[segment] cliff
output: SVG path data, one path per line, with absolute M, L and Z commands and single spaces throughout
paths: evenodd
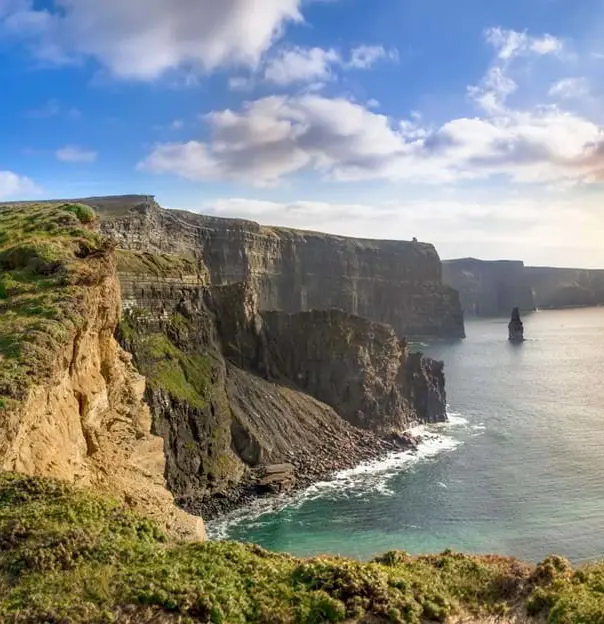
M 102 217 L 102 230 L 124 249 L 172 254 L 198 261 L 207 268 L 209 281 L 216 286 L 247 282 L 254 288 L 260 310 L 294 313 L 316 309 L 336 309 L 392 326 L 400 337 L 412 335 L 464 337 L 463 319 L 457 293 L 443 284 L 440 259 L 432 245 L 414 242 L 362 240 L 260 225 L 249 221 L 217 218 L 179 211 L 163 210 L 150 197 L 118 198 L 90 198 L 85 201 L 94 207 Z
M 517 307 L 523 311 L 530 311 L 536 308 L 551 309 L 573 307 L 584 307 L 604 304 L 604 270 L 540 267 L 526 267 L 522 261 L 485 261 L 469 258 L 443 261 L 443 279 L 445 283 L 459 291 L 461 303 L 464 313 L 470 316 L 507 316 L 512 308 Z
M 209 517 L 230 506 L 243 503 L 254 491 L 262 468 L 276 464 L 291 463 L 296 484 L 302 485 L 409 443 L 403 432 L 417 421 L 444 420 L 446 402 L 441 364 L 409 352 L 392 328 L 337 311 L 292 314 L 259 311 L 255 287 L 245 283 L 217 286 L 205 283 L 205 270 L 176 278 L 168 267 L 170 256 L 120 251 L 118 267 L 126 312 L 117 335 L 125 348 L 134 355 L 135 363 L 148 380 L 146 397 L 154 415 L 154 431 L 166 439 L 168 484 L 184 505 Z
M 113 336 L 120 318 L 120 290 L 111 246 L 93 231 L 94 213 L 83 205 L 54 206 L 0 206 L 0 468 L 30 475 L 51 476 L 111 493 L 158 520 L 170 531 L 184 537 L 203 538 L 202 522 L 177 509 L 164 481 L 164 456 L 162 439 L 150 434 L 151 416 L 142 398 L 145 382 L 131 364 L 131 357 L 119 347 Z
M 527 279 L 533 289 L 537 307 L 546 309 L 551 308 L 584 307 L 598 305 L 604 305 L 604 270 L 573 269 L 541 267 L 526 267 Z
M 523 261 L 484 261 L 471 258 L 443 261 L 443 279 L 446 284 L 459 291 L 462 309 L 466 315 L 488 317 L 507 316 L 512 308 L 517 307 L 525 311 L 534 309 L 535 305 L 531 286 Z

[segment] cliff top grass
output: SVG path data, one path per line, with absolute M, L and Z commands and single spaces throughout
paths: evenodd
M 182 279 L 188 277 L 195 277 L 202 283 L 207 282 L 207 269 L 199 264 L 187 258 L 173 254 L 161 253 L 140 252 L 124 250 L 116 250 L 118 272 L 157 278 L 169 278 Z
M 49 374 L 58 348 L 65 344 L 76 328 L 83 322 L 82 285 L 98 279 L 85 259 L 102 250 L 105 242 L 92 228 L 96 219 L 93 209 L 83 204 L 17 204 L 0 206 L 0 410 L 5 408 L 13 399 L 21 399 L 32 381 L 44 378 Z
M 423 623 L 452 621 L 460 615 L 517 614 L 556 624 L 598 624 L 604 612 L 604 564 L 573 570 L 564 559 L 552 557 L 534 568 L 508 558 L 468 556 L 450 552 L 417 558 L 402 552 L 390 552 L 366 564 L 333 556 L 302 560 L 287 555 L 270 553 L 256 546 L 222 542 L 195 544 L 171 543 L 153 522 L 137 515 L 109 499 L 53 481 L 1 473 L 0 478 L 0 622 L 112 622 L 116 621 L 199 622 L 221 624 L 315 624 L 327 622 Z

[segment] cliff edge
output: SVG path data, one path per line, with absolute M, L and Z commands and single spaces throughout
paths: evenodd
M 116 275 L 116 261 L 111 244 L 94 231 L 95 216 L 91 208 L 76 204 L 57 205 L 2 206 L 0 212 L 0 469 L 34 475 L 55 477 L 80 485 L 89 485 L 118 497 L 162 523 L 167 530 L 181 537 L 201 539 L 204 534 L 202 522 L 176 508 L 172 496 L 165 487 L 163 441 L 150 433 L 151 415 L 143 399 L 145 382 L 132 365 L 131 356 L 121 349 L 113 337 L 121 315 L 120 290 Z
M 440 258 L 432 245 L 416 242 L 356 239 L 276 227 L 266 227 L 250 221 L 218 218 L 180 211 L 162 209 L 151 197 L 91 198 L 85 200 L 101 215 L 103 232 L 108 235 L 123 249 L 169 254 L 200 261 L 207 268 L 209 282 L 217 286 L 248 282 L 256 293 L 260 311 L 279 311 L 294 313 L 318 309 L 339 309 L 350 314 L 391 325 L 400 337 L 417 336 L 464 337 L 464 324 L 457 291 L 443 284 Z

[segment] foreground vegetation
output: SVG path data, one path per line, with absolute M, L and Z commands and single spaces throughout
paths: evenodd
M 64 345 L 84 321 L 85 310 L 82 285 L 94 283 L 100 272 L 98 266 L 89 261 L 90 257 L 102 251 L 107 244 L 93 229 L 96 216 L 90 207 L 79 204 L 54 205 L 0 205 L 0 411 L 12 401 L 23 397 L 31 381 L 45 378 L 50 373 L 59 348 Z
M 54 481 L 0 473 L 0 622 L 144 622 L 280 623 L 358 622 L 366 615 L 376 616 L 373 622 L 441 622 L 457 614 L 504 614 L 513 609 L 547 617 L 556 624 L 601 623 L 604 610 L 604 564 L 573 571 L 565 560 L 552 557 L 534 569 L 508 558 L 467 556 L 453 553 L 415 558 L 400 552 L 390 552 L 367 564 L 330 556 L 303 561 L 287 555 L 269 553 L 255 546 L 230 543 L 171 544 L 155 524 L 98 495 Z

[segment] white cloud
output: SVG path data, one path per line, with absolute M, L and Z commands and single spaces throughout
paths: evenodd
M 30 178 L 22 176 L 10 171 L 0 171 L 0 199 L 8 199 L 36 195 L 41 191 Z
M 551 107 L 542 107 L 526 112 L 503 109 L 488 117 L 454 119 L 437 128 L 429 128 L 416 118 L 394 121 L 359 104 L 342 98 L 330 99 L 319 95 L 306 94 L 297 96 L 268 97 L 249 103 L 239 112 L 228 110 L 211 113 L 205 117 L 213 132 L 209 142 L 158 144 L 138 168 L 158 173 L 173 173 L 189 179 L 235 179 L 258 185 L 272 185 L 289 174 L 306 170 L 315 170 L 327 177 L 338 180 L 385 179 L 411 181 L 433 184 L 471 179 L 487 179 L 495 175 L 504 175 L 517 182 L 533 182 L 569 179 L 588 182 L 601 178 L 604 172 L 604 133 L 597 125 L 579 116 Z
M 548 92 L 550 96 L 565 99 L 583 98 L 590 95 L 590 84 L 588 79 L 584 77 L 577 77 L 573 78 L 566 78 L 556 82 L 551 87 Z
M 251 89 L 253 85 L 252 79 L 240 76 L 230 77 L 228 83 L 230 90 L 235 91 L 245 91 Z
M 388 52 L 383 46 L 374 46 L 362 45 L 355 48 L 351 51 L 350 59 L 347 64 L 347 67 L 359 69 L 368 69 L 381 59 L 389 58 L 390 60 L 398 60 L 398 53 L 395 51 Z
M 55 155 L 57 159 L 63 162 L 74 163 L 92 163 L 96 161 L 97 157 L 97 152 L 89 150 L 86 150 L 77 146 L 64 146 L 56 151 Z
M 117 77 L 147 80 L 156 79 L 168 70 L 189 67 L 210 71 L 220 66 L 233 64 L 256 65 L 262 55 L 280 35 L 288 22 L 301 20 L 300 6 L 303 0 L 181 0 L 102 0 L 55 0 L 55 10 L 36 9 L 32 0 L 12 0 L 0 11 L 0 31 L 18 37 L 29 36 L 31 45 L 35 45 L 38 56 L 49 62 L 63 62 L 92 56 Z
M 282 50 L 274 57 L 268 61 L 264 70 L 264 80 L 280 85 L 286 85 L 297 82 L 310 82 L 316 80 L 322 81 L 331 79 L 331 74 L 330 66 L 340 61 L 339 53 L 332 49 L 326 50 L 317 47 L 311 48 L 303 48 L 298 47 Z
M 518 56 L 530 54 L 546 55 L 547 54 L 557 54 L 562 52 L 564 45 L 560 39 L 548 34 L 539 37 L 531 36 L 526 32 L 519 32 L 512 30 L 507 30 L 497 27 L 488 29 L 485 33 L 486 40 L 493 45 L 497 53 L 497 57 L 502 61 L 509 61 Z

